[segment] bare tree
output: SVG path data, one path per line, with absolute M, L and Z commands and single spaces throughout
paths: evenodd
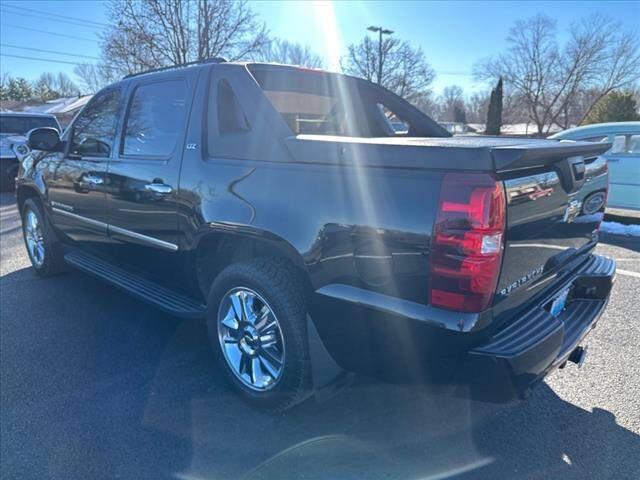
M 303 45 L 276 38 L 271 40 L 259 54 L 254 57 L 256 60 L 286 64 L 297 65 L 310 68 L 320 68 L 324 67 L 323 59 L 307 45 Z
M 117 80 L 118 76 L 114 72 L 114 70 L 103 64 L 82 64 L 76 66 L 74 69 L 74 74 L 79 78 L 83 93 L 90 94 L 94 94 L 109 84 Z
M 488 80 L 503 76 L 508 93 L 518 97 L 518 101 L 525 106 L 529 120 L 535 124 L 540 135 L 546 134 L 554 123 L 566 129 L 573 122 L 579 123 L 589 112 L 597 100 L 616 89 L 632 85 L 640 79 L 640 55 L 637 36 L 622 31 L 620 24 L 600 15 L 590 16 L 572 25 L 568 33 L 568 39 L 562 48 L 558 45 L 556 22 L 542 14 L 531 18 L 515 22 L 507 38 L 509 48 L 505 53 L 482 61 L 476 65 L 475 72 L 478 79 Z M 586 91 L 595 92 L 590 101 L 580 106 L 578 99 Z
M 233 60 L 244 59 L 261 50 L 269 41 L 266 26 L 258 22 L 256 14 L 252 11 L 244 0 L 197 0 L 198 14 L 196 23 L 197 27 L 197 60 L 220 56 Z
M 35 97 L 42 101 L 46 101 L 60 96 L 57 90 L 57 84 L 55 75 L 49 72 L 43 72 L 33 83 L 33 93 Z
M 422 49 L 412 47 L 408 42 L 400 40 L 394 37 L 383 38 L 381 51 L 382 71 L 381 85 L 411 102 L 418 104 L 431 94 L 429 87 L 435 78 L 435 72 L 426 61 Z M 367 36 L 359 44 L 353 44 L 348 47 L 348 54 L 345 60 L 344 70 L 348 73 L 364 78 L 370 81 L 377 81 L 379 60 L 379 52 L 378 43 Z
M 462 88 L 456 85 L 455 85 L 445 87 L 440 99 L 441 111 L 439 119 L 445 121 L 461 121 L 461 113 L 463 113 L 466 121 L 466 107 Z
M 468 97 L 466 102 L 467 121 L 471 123 L 485 123 L 487 117 L 487 113 L 490 96 L 487 92 L 475 92 Z
M 32 84 L 32 91 L 34 96 L 42 101 L 46 101 L 60 97 L 69 97 L 79 95 L 79 87 L 71 80 L 69 76 L 61 72 L 57 74 L 58 75 L 48 72 L 43 72 Z
M 258 22 L 256 15 L 244 0 L 111 0 L 108 7 L 111 24 L 102 39 L 102 56 L 109 67 L 124 74 L 157 67 L 179 64 L 220 56 L 235 60 L 248 57 L 263 48 L 268 41 L 266 26 Z
M 60 96 L 66 97 L 77 96 L 81 93 L 78 87 L 71 79 L 67 74 L 61 72 L 57 74 L 55 83 L 56 89 Z

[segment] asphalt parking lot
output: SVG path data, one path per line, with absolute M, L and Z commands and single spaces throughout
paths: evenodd
M 582 369 L 571 366 L 550 376 L 527 401 L 506 405 L 491 405 L 432 394 L 419 387 L 393 386 L 362 378 L 329 398 L 311 400 L 284 415 L 262 414 L 238 401 L 212 364 L 203 323 L 169 317 L 78 271 L 52 279 L 37 278 L 31 270 L 22 241 L 18 214 L 11 194 L 0 195 L 0 336 L 1 478 L 6 479 L 174 478 L 187 480 L 241 478 L 370 479 L 513 478 L 640 479 L 640 238 L 606 235 L 597 251 L 618 260 L 619 273 L 608 310 L 588 339 L 589 355 Z

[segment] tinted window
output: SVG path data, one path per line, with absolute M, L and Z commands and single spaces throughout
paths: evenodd
M 58 130 L 60 129 L 55 119 L 48 117 L 7 116 L 0 116 L 0 133 L 5 134 L 9 134 L 26 135 L 27 132 L 35 128 L 48 127 L 52 127 Z
M 135 91 L 129 108 L 123 146 L 123 154 L 139 156 L 157 156 L 168 157 L 174 150 L 185 123 L 186 113 L 186 83 L 180 79 L 168 81 L 139 86 Z
M 597 142 L 605 142 L 609 141 L 608 136 L 605 135 L 602 135 L 598 136 L 580 139 L 580 141 Z
M 120 90 L 111 90 L 96 96 L 76 120 L 73 126 L 73 134 L 70 149 L 70 153 L 83 156 L 109 157 L 113 148 L 119 112 Z
M 250 129 L 246 118 L 228 81 L 223 80 L 218 84 L 217 107 L 219 132 L 222 134 L 246 132 Z
M 377 105 L 381 112 L 383 116 L 384 121 L 388 126 L 388 128 L 392 130 L 395 135 L 401 135 L 408 134 L 409 130 L 409 124 L 401 119 L 396 113 L 391 110 L 386 106 L 382 104 Z
M 306 134 L 369 137 L 394 135 L 393 127 L 385 128 L 381 112 L 376 105 L 382 102 L 377 99 L 375 93 L 362 91 L 357 81 L 351 78 L 330 74 L 293 69 L 273 70 L 259 70 L 251 70 L 254 77 L 275 109 L 282 117 L 294 134 Z M 368 91 L 372 88 L 363 87 Z

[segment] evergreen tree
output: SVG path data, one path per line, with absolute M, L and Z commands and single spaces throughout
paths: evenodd
M 33 93 L 34 97 L 44 102 L 59 97 L 56 91 L 52 89 L 50 85 L 40 79 L 33 83 Z
M 500 135 L 500 130 L 502 123 L 503 92 L 503 81 L 501 76 L 496 86 L 491 92 L 489 105 L 487 115 L 487 119 L 485 133 L 489 135 Z
M 7 95 L 9 100 L 24 101 L 32 98 L 32 91 L 31 87 L 26 79 L 21 77 L 10 79 L 8 83 L 8 91 Z
M 635 100 L 630 92 L 623 92 L 613 91 L 598 101 L 594 107 L 582 123 L 584 125 L 597 123 L 612 122 L 631 121 L 640 120 L 640 116 L 637 105 Z

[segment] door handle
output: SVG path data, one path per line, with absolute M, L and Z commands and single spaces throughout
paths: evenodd
M 613 162 L 617 162 L 620 160 L 617 158 L 609 158 L 608 157 L 607 162 L 611 163 Z
M 152 192 L 156 194 L 167 195 L 165 194 L 170 194 L 173 190 L 171 186 L 161 183 L 157 183 L 153 182 L 155 183 L 147 184 L 145 186 L 145 190 Z

